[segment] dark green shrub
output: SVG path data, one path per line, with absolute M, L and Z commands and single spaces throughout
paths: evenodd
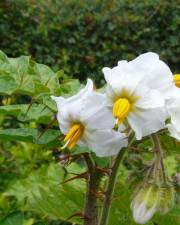
M 88 76 L 92 78 L 99 84 L 103 82 L 101 68 L 104 66 L 114 66 L 119 59 L 131 59 L 141 53 L 148 51 L 156 51 L 171 67 L 173 72 L 178 72 L 180 55 L 180 16 L 179 11 L 180 9 L 179 0 L 146 0 L 142 1 L 124 0 L 105 1 L 99 0 L 87 0 L 83 1 L 71 0 L 49 0 L 45 1 L 41 0 L 37 1 L 33 0 L 5 0 L 0 2 L 0 48 L 10 56 L 18 56 L 24 54 L 32 55 L 37 61 L 53 66 L 55 69 L 62 68 L 69 75 L 83 80 Z

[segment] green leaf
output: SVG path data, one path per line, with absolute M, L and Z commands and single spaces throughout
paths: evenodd
M 78 211 L 82 211 L 83 208 L 84 194 L 86 186 L 84 181 L 78 180 L 74 180 L 68 183 L 62 183 L 67 179 L 73 175 L 69 174 L 73 171 L 74 173 L 84 172 L 81 167 L 73 163 L 68 167 L 66 172 L 59 164 L 51 163 L 48 167 L 48 165 L 44 166 L 38 170 L 33 172 L 26 178 L 13 183 L 9 189 L 4 195 L 9 196 L 13 196 L 17 198 L 20 203 L 25 205 L 25 209 L 29 211 L 33 211 L 44 216 L 48 217 L 52 219 L 58 219 L 65 220 L 69 217 L 74 213 Z M 71 221 L 76 222 L 82 223 L 82 220 L 78 220 L 77 218 L 72 218 Z
M 60 132 L 61 131 L 57 130 L 50 129 L 43 133 L 43 134 L 38 131 L 37 129 L 31 128 L 19 128 L 17 129 L 6 129 L 0 130 L 0 138 L 1 140 L 10 141 L 21 141 L 30 142 L 38 144 L 47 144 L 50 146 L 57 146 L 61 143 L 58 140 L 59 135 L 60 137 Z
M 4 219 L 0 221 L 0 225 L 23 225 L 24 217 L 22 213 L 20 212 L 15 212 L 9 215 Z
M 52 71 L 48 66 L 34 62 L 29 56 L 23 56 L 16 58 L 8 58 L 5 54 L 1 52 L 0 57 L 0 93 L 5 94 L 11 94 L 16 93 L 21 94 L 25 94 L 36 97 L 40 94 L 42 99 L 44 94 L 55 95 L 60 86 L 58 78 L 59 74 Z
M 5 94 L 9 95 L 15 91 L 17 86 L 16 81 L 14 78 L 8 75 L 1 75 L 2 74 L 3 74 L 1 70 L 0 69 L 0 94 Z
M 48 123 L 53 120 L 54 114 L 50 109 L 45 106 L 41 104 L 31 104 L 33 105 L 27 104 L 20 104 L 18 105 L 12 105 L 0 106 L 0 114 L 9 115 L 17 117 L 19 121 L 34 121 L 42 123 Z

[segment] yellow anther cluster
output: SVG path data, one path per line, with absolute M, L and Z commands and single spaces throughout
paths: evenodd
M 179 89 L 180 87 L 180 74 L 176 74 L 173 76 L 173 80 L 175 84 Z
M 121 124 L 124 120 L 128 114 L 130 110 L 131 106 L 131 105 L 128 99 L 126 98 L 118 98 L 120 99 L 116 100 L 113 106 L 113 108 L 112 112 L 114 117 L 118 119 L 118 124 Z
M 65 137 L 64 140 L 66 142 L 65 147 L 69 147 L 67 148 L 72 149 L 76 144 L 78 140 L 79 140 L 83 133 L 84 129 L 83 125 L 81 123 L 77 123 L 73 125 Z

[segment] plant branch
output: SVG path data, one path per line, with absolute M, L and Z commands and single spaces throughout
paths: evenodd
M 85 205 L 84 214 L 84 225 L 95 225 L 97 224 L 98 214 L 97 201 L 97 197 L 96 195 L 98 191 L 101 176 L 100 174 L 96 169 L 95 164 L 90 155 L 91 154 L 85 153 L 84 156 L 88 169 L 87 178 L 87 188 Z
M 160 171 L 162 174 L 163 182 L 166 183 L 167 181 L 167 180 L 164 167 L 163 158 L 163 152 L 159 138 L 157 134 L 152 134 L 151 136 L 154 147 L 154 152 L 156 156 L 156 160 L 155 161 L 156 164 L 155 168 L 156 168 L 160 166 Z
M 112 171 L 110 175 L 108 183 L 106 188 L 105 197 L 104 201 L 103 206 L 101 217 L 99 225 L 107 225 L 108 223 L 110 210 L 115 187 L 118 174 L 118 170 L 121 162 L 122 162 L 124 154 L 128 148 L 132 145 L 134 138 L 134 133 L 131 132 L 129 136 L 129 143 L 127 148 L 123 148 L 118 154 L 112 167 Z

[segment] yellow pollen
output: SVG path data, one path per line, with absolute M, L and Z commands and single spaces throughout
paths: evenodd
M 128 114 L 130 110 L 131 106 L 131 105 L 128 99 L 126 98 L 118 98 L 120 99 L 116 100 L 113 106 L 113 111 L 112 109 L 113 116 L 117 119 L 117 123 L 119 124 L 123 123 L 124 120 Z
M 62 149 L 66 147 L 69 147 L 67 148 L 71 149 L 75 146 L 77 142 L 81 137 L 83 133 L 84 129 L 83 125 L 81 123 L 77 123 L 75 124 L 71 127 L 69 131 L 65 137 L 64 140 L 66 143 L 62 148 Z
M 180 74 L 176 74 L 173 76 L 173 80 L 175 84 L 179 89 L 180 87 Z

